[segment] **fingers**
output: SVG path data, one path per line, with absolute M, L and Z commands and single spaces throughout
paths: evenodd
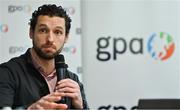
M 41 102 L 39 105 L 44 109 L 66 109 L 67 107 L 67 105 L 65 104 L 58 104 L 54 102 L 43 101 L 45 102 Z
M 74 98 L 81 97 L 80 89 L 78 84 L 76 84 L 78 83 L 70 79 L 62 79 L 64 80 L 59 81 L 57 86 L 56 87 L 56 91 L 57 91 L 61 93 L 65 93 L 65 97 L 66 96 L 76 99 Z
M 62 97 L 66 95 L 63 93 L 55 92 L 46 96 L 42 97 L 42 101 L 43 100 L 50 102 L 55 102 L 60 100 L 61 98 Z
M 54 103 L 60 100 L 61 98 L 62 97 L 66 95 L 64 93 L 60 93 L 56 92 L 54 93 L 52 93 L 43 97 L 39 100 L 33 104 L 29 107 L 28 106 L 28 110 L 32 110 L 36 109 L 40 110 L 53 109 L 67 109 L 67 105 L 65 104 L 60 104 Z
M 56 90 L 57 91 L 61 93 L 64 93 L 66 97 L 68 97 L 72 98 L 72 104 L 73 104 L 75 108 L 83 108 L 83 104 L 81 94 L 80 88 L 78 83 L 71 79 L 64 79 L 62 80 L 57 83 Z
M 33 104 L 29 107 L 28 106 L 27 110 L 36 110 L 34 109 L 41 110 L 46 110 L 38 104 L 35 103 Z
M 70 79 L 64 79 L 62 80 L 57 83 L 59 85 L 56 86 L 56 90 L 59 90 L 66 87 L 70 88 L 79 89 L 79 87 L 78 83 Z
M 53 93 L 41 98 L 40 103 L 41 101 L 40 105 L 46 108 L 66 108 L 66 105 L 62 104 L 58 104 L 54 102 L 56 102 L 60 100 L 61 100 L 62 97 L 66 95 L 63 93 L 53 92 L 55 93 Z

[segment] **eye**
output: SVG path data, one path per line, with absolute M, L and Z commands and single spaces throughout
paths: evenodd
M 60 30 L 56 30 L 54 33 L 57 35 L 62 35 L 64 33 Z
M 49 31 L 45 28 L 40 28 L 39 31 L 41 33 L 47 33 Z

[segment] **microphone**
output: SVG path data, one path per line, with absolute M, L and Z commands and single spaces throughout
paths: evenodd
M 68 66 L 69 65 L 65 64 L 65 60 L 63 55 L 61 53 L 59 56 L 58 54 L 55 58 L 55 65 L 57 76 L 58 76 L 57 79 L 59 81 L 66 78 L 66 71 L 68 67 Z M 58 102 L 58 103 L 62 103 L 65 104 L 66 102 L 66 98 L 65 97 L 61 97 L 63 98 L 59 101 Z

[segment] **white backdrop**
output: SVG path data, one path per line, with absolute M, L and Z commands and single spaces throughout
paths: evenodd
M 50 3 L 61 5 L 65 8 L 72 19 L 72 27 L 70 31 L 69 41 L 65 45 L 64 50 L 63 48 L 63 53 L 65 56 L 68 66 L 69 64 L 69 69 L 78 74 L 81 80 L 81 70 L 82 64 L 81 53 L 82 55 L 81 48 L 81 4 L 80 0 L 28 0 L 0 0 L 0 30 L 1 28 L 0 35 L 0 62 L 4 62 L 9 60 L 9 59 L 13 57 L 18 56 L 23 53 L 27 50 L 27 48 L 31 47 L 31 41 L 29 37 L 29 27 L 28 23 L 30 18 L 33 11 L 43 4 Z
M 107 110 L 113 110 L 114 107 L 123 107 L 128 110 L 137 104 L 139 98 L 180 98 L 180 85 L 179 59 L 180 13 L 180 2 L 176 0 L 108 0 L 85 0 L 82 5 L 83 13 L 82 11 L 83 19 L 83 34 L 84 38 L 83 46 L 85 46 L 83 50 L 83 56 L 84 72 L 85 74 L 84 79 L 86 83 L 86 90 L 91 108 L 95 108 L 96 109 L 100 107 L 105 106 Z M 165 61 L 160 59 L 167 55 L 167 59 Z

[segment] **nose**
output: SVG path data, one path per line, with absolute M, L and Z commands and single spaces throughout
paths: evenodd
M 53 32 L 49 32 L 48 37 L 47 35 L 47 40 L 50 42 L 54 42 L 54 37 Z

